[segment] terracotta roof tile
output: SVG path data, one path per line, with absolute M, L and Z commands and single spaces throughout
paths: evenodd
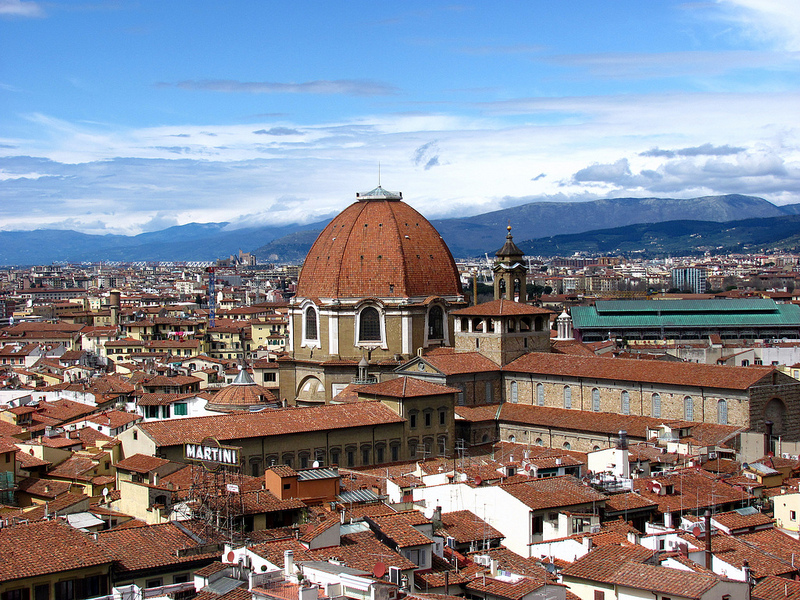
M 389 408 L 377 401 L 366 401 L 357 403 L 267 410 L 256 413 L 234 413 L 208 417 L 200 417 L 149 422 L 136 425 L 159 446 L 171 446 L 186 443 L 198 443 L 206 437 L 215 437 L 221 441 L 246 438 L 278 435 L 394 423 L 401 423 L 405 421 Z
M 171 523 L 139 527 L 106 530 L 98 533 L 97 541 L 107 554 L 114 557 L 118 568 L 122 572 L 156 568 L 206 558 L 219 557 L 219 550 L 197 554 L 193 553 L 178 557 L 178 551 L 197 548 L 203 545 Z
M 732 367 L 694 363 L 651 361 L 602 357 L 603 356 L 582 356 L 536 353 L 530 353 L 519 358 L 504 367 L 503 370 L 510 373 L 524 373 L 592 379 L 655 383 L 723 389 L 745 390 L 767 377 L 775 370 L 771 367 Z
M 111 558 L 89 537 L 66 524 L 56 521 L 45 521 L 34 523 L 17 525 L 0 529 L 0 555 L 4 558 L 0 563 L 0 582 L 6 582 L 21 578 L 36 576 L 111 563 Z
M 297 283 L 297 296 L 305 298 L 363 298 L 368 296 L 401 298 L 426 297 L 430 295 L 453 296 L 461 294 L 460 278 L 450 251 L 439 234 L 425 218 L 406 203 L 396 200 L 368 200 L 353 203 L 332 220 L 320 234 L 308 253 Z

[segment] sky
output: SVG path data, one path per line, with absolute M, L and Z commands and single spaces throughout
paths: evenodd
M 95 0 L 0 0 L 0 230 L 69 229 L 96 234 L 135 234 L 193 222 L 227 222 L 229 228 L 314 222 L 334 215 L 380 182 L 429 218 L 467 216 L 536 201 L 572 202 L 614 197 L 690 197 L 734 193 L 758 196 L 777 204 L 800 203 L 800 2 L 794 0 L 643 1 L 551 0 L 448 2 L 325 1 Z

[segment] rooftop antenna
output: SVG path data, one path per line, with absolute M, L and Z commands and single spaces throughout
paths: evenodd
M 379 160 L 378 169 L 378 187 L 382 186 L 381 185 L 381 165 Z

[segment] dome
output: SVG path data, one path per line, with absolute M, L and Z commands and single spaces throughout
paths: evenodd
M 330 222 L 311 247 L 298 280 L 297 296 L 307 298 L 399 298 L 461 295 L 460 278 L 450 251 L 436 229 L 417 211 L 401 200 L 402 194 L 387 191 L 380 187 L 356 196 L 360 199 L 348 207 Z
M 251 410 L 257 408 L 273 407 L 279 404 L 273 392 L 263 386 L 256 384 L 247 371 L 242 369 L 233 382 L 216 393 L 207 405 L 207 409 L 219 412 L 229 412 L 241 410 Z

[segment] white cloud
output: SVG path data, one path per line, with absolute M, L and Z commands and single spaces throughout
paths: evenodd
M 23 17 L 40 17 L 44 16 L 44 11 L 39 2 L 19 0 L 0 0 L 0 16 Z
M 317 221 L 352 203 L 355 192 L 373 188 L 380 161 L 384 187 L 402 191 L 407 201 L 430 218 L 475 214 L 529 198 L 586 200 L 606 196 L 699 195 L 736 192 L 758 195 L 778 202 L 799 201 L 800 128 L 794 126 L 800 94 L 765 94 L 677 94 L 518 99 L 475 106 L 480 112 L 468 117 L 440 114 L 389 114 L 316 124 L 268 121 L 238 125 L 196 125 L 123 130 L 100 124 L 74 124 L 43 115 L 30 116 L 39 132 L 34 140 L 7 140 L 12 148 L 0 148 L 4 195 L 0 203 L 6 225 L 64 220 L 82 209 L 88 222 L 100 219 L 114 232 L 138 232 L 155 226 L 154 214 L 166 224 L 231 221 L 235 227 Z M 279 129 L 303 131 L 303 136 L 254 134 Z
M 175 83 L 162 82 L 156 83 L 157 87 L 176 87 L 180 89 L 194 91 L 209 91 L 231 93 L 243 93 L 266 94 L 282 93 L 297 94 L 340 94 L 354 96 L 372 96 L 389 95 L 397 93 L 398 89 L 389 84 L 370 80 L 320 80 L 296 83 L 274 82 L 250 82 L 230 80 L 188 80 Z
M 795 0 L 717 0 L 725 12 L 726 18 L 735 23 L 743 32 L 764 45 L 794 52 L 800 51 L 800 4 Z

